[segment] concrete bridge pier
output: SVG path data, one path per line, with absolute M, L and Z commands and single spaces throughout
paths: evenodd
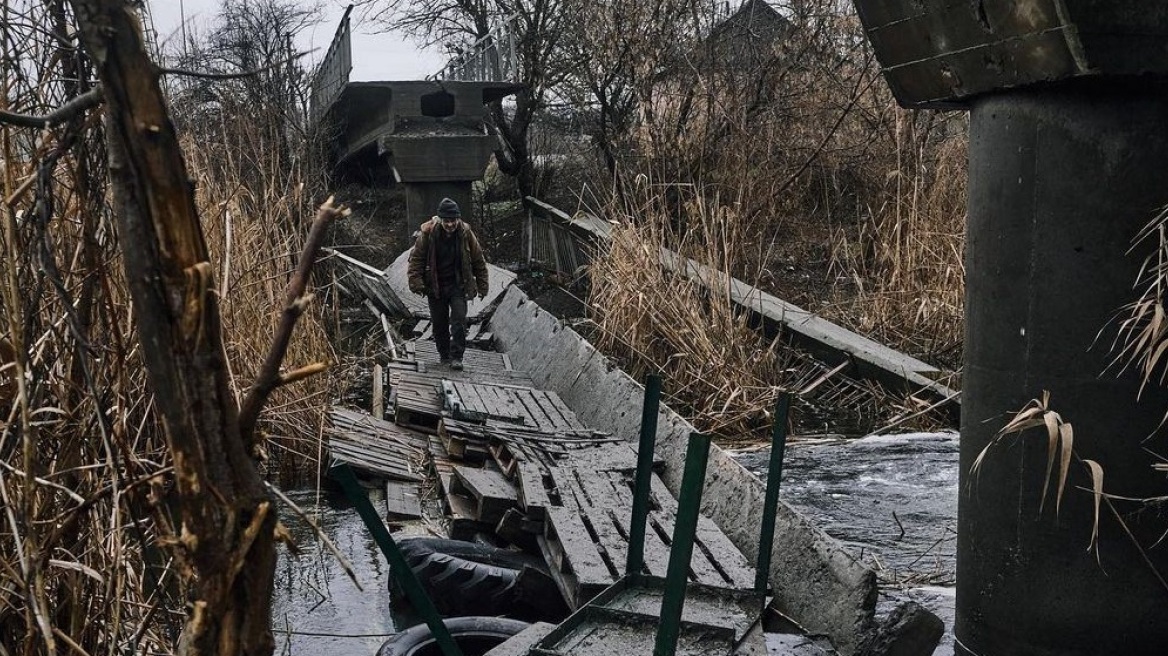
M 1136 498 L 1168 494 L 1168 486 L 1142 445 L 1164 451 L 1165 439 L 1140 444 L 1155 431 L 1168 406 L 1164 392 L 1153 384 L 1139 402 L 1139 378 L 1105 373 L 1115 330 L 1104 330 L 1122 304 L 1134 298 L 1132 286 L 1146 250 L 1129 255 L 1131 240 L 1168 199 L 1168 96 L 1161 90 L 1095 82 L 1069 83 L 1050 88 L 987 95 L 972 102 L 968 207 L 965 354 L 958 534 L 956 634 L 959 654 L 1091 655 L 1168 653 L 1168 591 L 1104 506 L 1097 553 L 1088 551 L 1094 520 L 1093 497 L 1074 486 L 1091 487 L 1085 466 L 1074 461 L 1060 512 L 1056 516 L 1053 494 L 1039 510 L 1047 463 L 1047 440 L 1038 430 L 1012 446 L 995 446 L 976 477 L 970 471 L 974 460 L 1014 412 L 1047 389 L 1053 409 L 1074 426 L 1075 451 L 1104 466 L 1104 491 Z M 1164 512 L 1150 509 L 1125 517 L 1141 544 L 1150 549 L 1167 525 Z M 1168 575 L 1168 547 L 1147 552 L 1161 575 Z M 1121 513 L 1140 510 L 1137 504 L 1118 503 Z
M 1168 653 L 1168 542 L 1152 547 L 1168 527 L 1168 514 L 1161 507 L 1115 501 L 1127 529 L 1102 505 L 1097 548 L 1089 552 L 1095 513 L 1086 466 L 1073 458 L 1066 491 L 1057 515 L 1053 490 L 1040 510 L 1047 465 L 1047 440 L 1039 430 L 993 447 L 976 477 L 971 464 L 1009 419 L 1030 400 L 1050 391 L 1052 408 L 1074 426 L 1074 452 L 1104 467 L 1104 492 L 1136 498 L 1168 495 L 1168 482 L 1150 466 L 1157 460 L 1145 449 L 1168 455 L 1168 442 L 1159 426 L 1168 406 L 1168 395 L 1154 382 L 1140 397 L 1138 376 L 1108 371 L 1118 310 L 1138 297 L 1132 287 L 1150 243 L 1129 254 L 1133 238 L 1168 201 L 1168 5 L 1130 0 L 985 0 L 963 3 L 940 0 L 854 0 L 896 100 L 907 107 L 971 110 L 966 265 L 966 319 L 957 564 L 956 653 L 969 656 L 1026 656 L 1147 655 Z
M 513 83 L 454 81 L 377 81 L 345 83 L 324 115 L 324 120 L 333 127 L 335 135 L 330 144 L 335 171 L 387 171 L 393 181 L 404 188 L 407 206 L 402 238 L 407 243 L 412 233 L 434 214 L 440 200 L 448 196 L 458 203 L 466 219 L 474 217 L 471 190 L 473 181 L 481 180 L 499 140 L 487 132 L 485 104 L 505 98 L 522 87 Z

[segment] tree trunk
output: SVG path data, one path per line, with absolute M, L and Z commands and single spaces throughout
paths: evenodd
M 177 651 L 183 655 L 269 655 L 274 648 L 269 619 L 275 560 L 276 510 L 241 439 L 236 402 L 228 383 L 213 272 L 196 210 L 194 194 L 159 85 L 159 72 L 145 54 L 137 15 L 124 0 L 71 0 L 81 31 L 83 45 L 96 66 L 106 99 L 106 126 L 120 240 L 144 359 L 172 456 L 181 508 L 182 530 L 174 542 L 173 553 L 193 591 L 189 614 Z

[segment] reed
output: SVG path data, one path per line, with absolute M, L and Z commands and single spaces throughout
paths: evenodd
M 659 373 L 666 379 L 669 402 L 686 411 L 704 431 L 728 438 L 745 438 L 769 425 L 771 410 L 781 390 L 786 366 L 780 349 L 761 338 L 734 309 L 725 275 L 707 283 L 725 292 L 710 293 L 699 279 L 670 275 L 661 267 L 661 248 L 666 247 L 686 255 L 701 254 L 719 270 L 734 268 L 740 247 L 737 218 L 731 207 L 693 195 L 695 224 L 682 236 L 670 227 L 670 217 L 652 209 L 660 204 L 659 190 L 645 180 L 623 205 L 614 198 L 601 214 L 616 225 L 610 248 L 595 259 L 591 269 L 592 289 L 588 300 L 591 318 L 599 332 L 599 348 L 625 361 L 627 373 L 639 378 L 646 372 Z
M 120 254 L 99 108 L 40 131 L 0 120 L 0 406 L 5 414 L 0 429 L 0 654 L 173 653 L 185 612 L 186 586 L 164 547 L 180 540 L 169 458 L 142 361 Z M 241 139 L 248 117 L 240 117 L 234 131 L 191 135 L 183 146 L 211 249 L 236 395 L 244 395 L 272 338 L 288 279 L 312 214 L 304 171 L 272 155 L 271 135 L 250 122 L 250 139 Z M 6 3 L 0 9 L 0 81 L 7 91 L 0 99 L 1 110 L 29 116 L 42 115 L 91 88 L 93 78 L 73 51 L 52 35 L 73 33 L 69 14 L 62 2 Z M 318 452 L 323 409 L 331 396 L 325 376 L 277 391 L 260 423 L 271 476 L 310 471 Z M 301 320 L 286 362 L 290 367 L 333 359 L 318 306 Z

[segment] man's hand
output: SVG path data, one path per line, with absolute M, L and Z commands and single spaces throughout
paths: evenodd
M 425 288 L 424 283 L 420 280 L 414 279 L 410 279 L 408 284 L 409 286 L 409 290 L 413 293 L 420 296 L 425 296 Z

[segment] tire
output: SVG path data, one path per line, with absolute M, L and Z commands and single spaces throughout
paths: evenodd
M 542 620 L 555 619 L 566 614 L 566 607 L 542 559 L 519 552 L 469 542 L 432 538 L 403 538 L 398 543 L 399 549 L 424 588 L 439 613 L 447 617 L 482 614 L 485 608 L 494 613 Z M 392 574 L 389 587 L 394 603 L 409 602 Z
M 459 617 L 443 620 L 444 624 L 465 656 L 480 656 L 531 626 L 525 622 L 505 618 L 472 616 L 470 617 Z M 377 656 L 443 656 L 429 627 L 425 623 L 410 628 L 389 639 L 377 652 Z
M 540 568 L 546 571 L 546 565 L 542 559 L 522 552 L 485 545 L 474 542 L 436 538 L 420 537 L 405 537 L 397 541 L 398 547 L 411 565 L 432 553 L 439 553 L 483 564 L 519 570 L 524 566 Z

